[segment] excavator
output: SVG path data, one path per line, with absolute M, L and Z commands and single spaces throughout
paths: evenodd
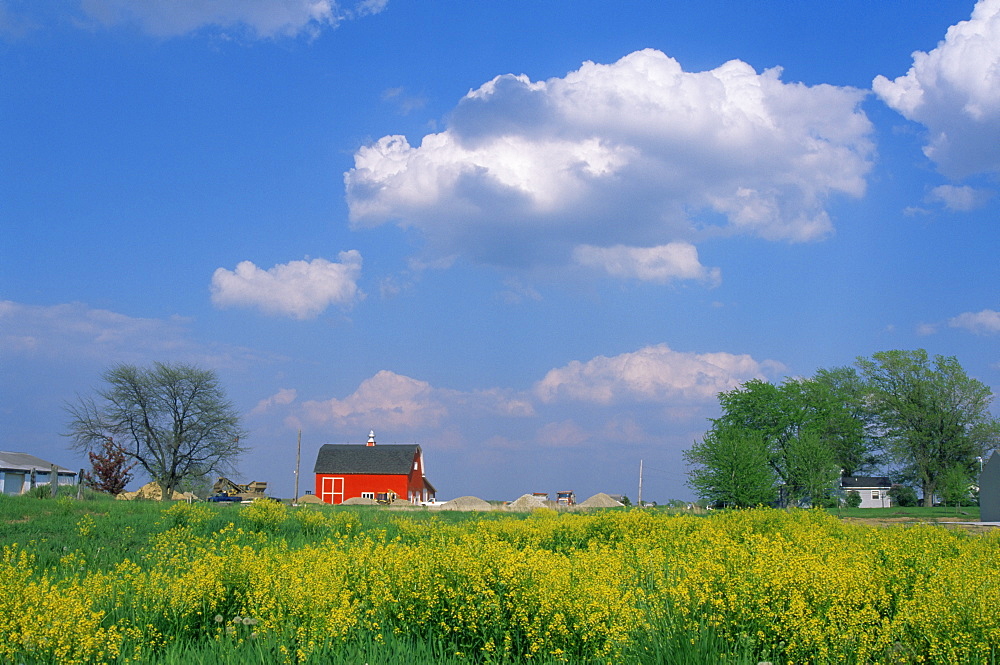
M 386 492 L 380 492 L 376 493 L 375 498 L 377 504 L 384 505 L 390 505 L 399 498 L 397 493 L 391 490 L 387 490 Z

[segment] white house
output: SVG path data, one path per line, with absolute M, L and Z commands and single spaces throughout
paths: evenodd
M 77 473 L 26 453 L 0 451 L 0 494 L 15 495 L 25 493 L 32 488 L 32 475 L 34 475 L 34 485 L 48 485 L 50 482 L 51 468 L 56 465 L 57 483 L 61 485 L 75 485 Z
M 842 490 L 846 493 L 852 491 L 858 492 L 861 498 L 860 508 L 885 508 L 893 505 L 888 493 L 893 485 L 888 477 L 872 477 L 851 476 L 847 477 L 841 477 L 840 481 Z

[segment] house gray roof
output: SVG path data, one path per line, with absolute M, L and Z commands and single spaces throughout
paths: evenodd
M 421 450 L 418 444 L 394 444 L 369 446 L 357 444 L 324 444 L 319 450 L 314 470 L 318 474 L 367 474 L 410 475 L 415 457 Z
M 891 488 L 892 484 L 889 477 L 868 477 L 856 476 L 846 477 L 841 477 L 841 488 Z
M 0 470 L 19 471 L 29 472 L 33 469 L 44 472 L 49 472 L 52 465 L 52 463 L 32 455 L 25 453 L 0 451 Z M 68 474 L 75 475 L 75 473 L 69 469 L 56 465 L 59 474 Z

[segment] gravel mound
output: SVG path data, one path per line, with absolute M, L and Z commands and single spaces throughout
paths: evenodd
M 297 502 L 300 504 L 321 504 L 326 503 L 317 496 L 313 494 L 308 494 L 299 497 Z
M 579 504 L 578 505 L 583 508 L 602 508 L 621 507 L 623 504 L 615 500 L 605 493 L 599 493 L 592 496 Z
M 483 511 L 492 510 L 493 506 L 486 501 L 474 496 L 463 496 L 451 500 L 442 504 L 441 509 L 446 510 L 477 511 Z
M 529 512 L 536 509 L 548 507 L 547 504 L 550 503 L 539 497 L 529 494 L 525 494 L 520 497 L 506 506 L 506 510 L 521 512 Z
M 377 505 L 377 502 L 369 498 L 361 497 L 353 497 L 343 501 L 340 505 Z

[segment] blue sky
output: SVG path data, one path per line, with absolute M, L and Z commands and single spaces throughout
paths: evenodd
M 188 362 L 216 370 L 252 434 L 238 476 L 267 481 L 277 496 L 292 495 L 296 434 L 302 429 L 304 490 L 321 443 L 365 441 L 371 428 L 381 443 L 420 442 L 438 495 L 511 499 L 530 491 L 636 494 L 639 460 L 645 461 L 644 499 L 690 498 L 681 456 L 717 413 L 717 394 L 753 377 L 777 381 L 898 347 L 956 356 L 971 376 L 1000 387 L 997 214 L 1000 165 L 1000 0 L 812 3 L 514 1 L 505 3 L 297 0 L 53 0 L 0 2 L 0 448 L 29 452 L 76 469 L 87 464 L 67 448 L 65 403 L 99 385 L 100 372 L 114 363 Z

